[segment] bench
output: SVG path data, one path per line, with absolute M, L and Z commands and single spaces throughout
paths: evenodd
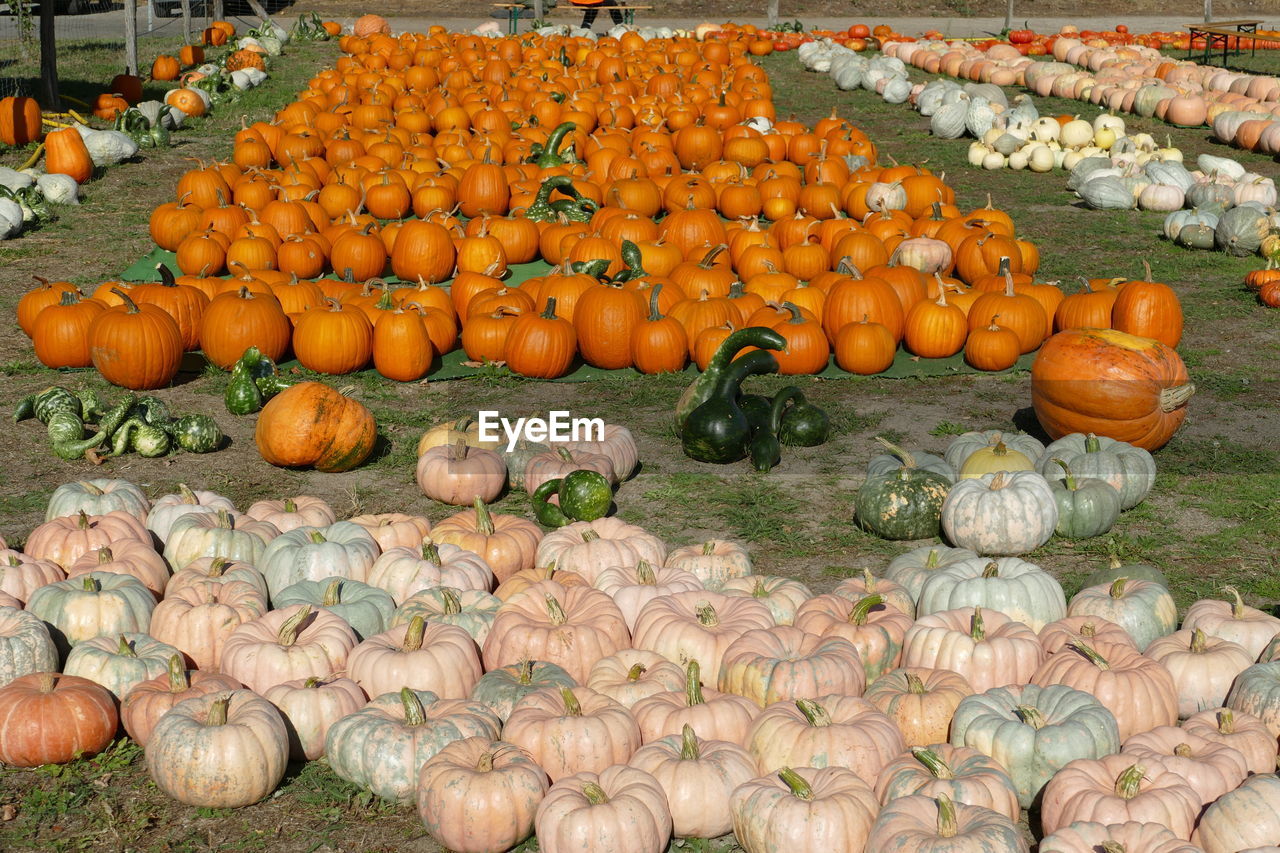
M 1223 65 L 1227 63 L 1229 51 L 1240 52 L 1240 39 L 1246 36 L 1254 40 L 1251 46 L 1251 53 L 1256 51 L 1256 41 L 1280 42 L 1280 37 L 1256 34 L 1257 28 L 1261 21 L 1249 19 L 1240 20 L 1216 21 L 1187 25 L 1189 36 L 1188 58 L 1195 51 L 1194 43 L 1197 37 L 1204 38 L 1204 52 L 1202 62 L 1208 63 L 1211 53 L 1220 46 L 1223 52 Z
M 626 5 L 604 4 L 591 7 L 582 7 L 574 6 L 570 8 L 584 11 L 588 8 L 593 8 L 601 11 L 618 10 L 623 13 L 623 22 L 627 25 L 634 25 L 635 11 L 651 11 L 656 7 L 641 5 Z M 523 11 L 531 7 L 523 3 L 494 3 L 495 8 L 506 9 L 508 17 L 508 28 L 509 34 L 514 35 L 518 33 L 519 20 Z

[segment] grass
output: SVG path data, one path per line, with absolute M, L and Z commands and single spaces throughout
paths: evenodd
M 723 535 L 748 540 L 758 572 L 797 578 L 820 592 L 865 569 L 881 571 L 890 558 L 918 543 L 883 542 L 858 529 L 852 503 L 878 435 L 907 448 L 941 454 L 951 437 L 973 428 L 1034 429 L 1027 375 L 802 382 L 805 394 L 831 416 L 832 440 L 821 448 L 785 448 L 782 466 L 758 475 L 746 463 L 710 467 L 683 458 L 672 425 L 672 409 L 687 380 L 682 377 L 615 378 L 583 385 L 528 382 L 497 368 L 475 380 L 398 384 L 360 375 L 338 380 L 375 413 L 383 440 L 374 459 L 357 471 L 336 475 L 268 468 L 252 449 L 255 417 L 232 418 L 221 405 L 228 374 L 208 368 L 178 387 L 157 392 L 176 410 L 213 414 L 232 442 L 223 453 L 149 461 L 127 456 L 95 468 L 54 459 L 38 422 L 17 424 L 0 454 L 0 532 L 15 545 L 39 522 L 52 487 L 73 478 L 126 477 L 156 496 L 183 482 L 224 493 L 242 508 L 260 498 L 312 493 L 329 501 L 341 517 L 367 512 L 414 511 L 437 521 L 454 512 L 424 498 L 413 481 L 417 437 L 429 425 L 488 407 L 521 414 L 557 408 L 630 426 L 640 446 L 641 471 L 616 493 L 619 517 L 649 529 L 673 547 Z M 1259 308 L 1238 282 L 1257 261 L 1181 250 L 1156 237 L 1161 218 L 1153 213 L 1088 211 L 1072 204 L 1063 173 L 984 172 L 966 165 L 963 144 L 930 138 L 925 119 L 865 92 L 838 93 L 826 78 L 804 73 L 790 53 L 767 58 L 777 103 L 809 123 L 835 110 L 861 125 L 880 146 L 881 156 L 945 171 L 965 210 L 986 204 L 988 193 L 1043 250 L 1042 276 L 1074 289 L 1077 276 L 1141 275 L 1146 258 L 1155 277 L 1178 289 L 1188 318 L 1182 353 L 1199 388 L 1186 426 L 1156 458 L 1160 473 L 1149 501 L 1125 514 L 1110 535 L 1080 542 L 1055 541 L 1024 557 L 1057 574 L 1069 594 L 1110 557 L 1155 564 L 1169 575 L 1180 607 L 1234 582 L 1251 604 L 1270 609 L 1280 602 L 1274 539 L 1280 524 L 1280 444 L 1276 419 L 1280 389 L 1270 365 L 1280 353 L 1276 313 Z M 56 770 L 0 771 L 0 805 L 14 806 L 14 818 L 0 821 L 0 849 L 277 850 L 351 849 L 370 850 L 433 849 L 412 809 L 388 804 L 337 778 L 323 761 L 292 768 L 277 796 L 243 811 L 196 809 L 175 804 L 150 783 L 139 750 L 122 742 L 102 756 Z M 111 169 L 85 187 L 85 205 L 64 212 L 61 221 L 0 246 L 0 310 L 10 315 L 29 275 L 41 273 L 93 286 L 114 276 L 149 248 L 145 225 L 151 207 L 168 199 L 187 158 L 226 158 L 241 115 L 266 119 L 334 55 L 332 46 L 295 47 L 266 86 L 179 135 L 177 148 Z M 40 368 L 17 329 L 0 342 L 0 371 L 13 398 L 53 383 L 104 387 L 92 372 L 57 373 Z M 1227 153 L 1201 130 L 1183 130 L 1129 118 L 1131 127 L 1170 135 L 1187 153 Z M 63 72 L 91 82 L 110 78 L 111 48 L 79 51 Z M 528 516 L 528 497 L 514 493 L 498 502 L 497 511 Z M 1040 98 L 1042 112 L 1093 112 L 1076 102 Z M 754 376 L 750 390 L 772 394 L 794 380 Z M 1265 159 L 1231 150 L 1252 169 L 1275 172 Z M 24 152 L 0 150 L 0 162 L 13 163 Z M 323 378 L 299 369 L 294 379 Z

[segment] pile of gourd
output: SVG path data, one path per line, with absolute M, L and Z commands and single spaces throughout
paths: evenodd
M 1237 594 L 1194 602 L 1181 621 L 1164 577 L 1155 567 L 1112 560 L 1069 600 L 1054 575 L 995 544 L 978 551 L 924 544 L 819 596 L 795 580 L 762 574 L 744 545 L 718 538 L 673 549 L 642 528 L 611 519 L 575 523 L 546 534 L 533 522 L 480 505 L 435 523 L 418 514 L 390 513 L 338 520 L 331 506 L 313 496 L 260 501 L 241 513 L 222 495 L 186 488 L 153 500 L 126 480 L 99 480 L 61 485 L 22 550 L 0 549 L 0 761 L 15 768 L 65 762 L 103 750 L 122 728 L 145 749 L 146 770 L 162 793 L 190 806 L 237 809 L 270 797 L 292 761 L 322 761 L 338 776 L 391 802 L 415 807 L 432 839 L 448 849 L 501 853 L 533 836 L 546 853 L 591 849 L 661 853 L 673 838 L 733 836 L 747 853 L 787 849 L 917 853 L 962 848 L 1026 853 L 1022 810 L 1045 852 L 1113 849 L 1232 853 L 1272 843 L 1280 834 L 1280 778 L 1276 777 L 1280 619 L 1245 604 Z
M 1276 213 L 1277 191 L 1274 179 L 1248 171 L 1233 159 L 1204 154 L 1197 157 L 1196 170 L 1189 170 L 1178 160 L 1149 157 L 1144 164 L 1141 159 L 1142 152 L 1131 149 L 1119 151 L 1113 146 L 1109 151 L 1099 151 L 1079 159 L 1073 166 L 1067 186 L 1094 209 L 1141 209 L 1168 213 L 1162 228 L 1165 238 L 1187 248 L 1214 249 L 1238 256 L 1270 253 L 1279 239 L 1272 235 L 1280 232 L 1280 214 Z
M 913 90 L 903 61 L 883 54 L 871 58 L 828 39 L 802 44 L 797 50 L 797 59 L 806 70 L 828 73 L 838 89 L 845 91 L 861 88 L 880 95 L 886 103 L 897 104 L 904 103 Z
M 173 416 L 164 400 L 151 396 L 138 397 L 130 392 L 113 404 L 103 400 L 92 389 L 73 391 L 61 386 L 53 386 L 19 400 L 12 419 L 19 421 L 34 417 L 47 427 L 51 448 L 58 457 L 67 460 L 89 458 L 98 463 L 105 458 L 135 452 L 146 459 L 165 456 L 176 450 L 206 454 L 219 449 L 223 441 L 223 434 L 211 417 L 201 414 Z

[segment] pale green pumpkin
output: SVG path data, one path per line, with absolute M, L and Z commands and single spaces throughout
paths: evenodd
M 1191 840 L 1203 849 L 1204 853 L 1231 853 L 1256 849 L 1260 851 L 1272 849 L 1280 835 L 1280 776 L 1272 773 L 1251 776 L 1235 790 L 1224 795 L 1207 808 Z
M 396 606 L 388 593 L 382 590 L 357 581 L 336 577 L 319 579 L 299 581 L 281 590 L 273 602 L 277 610 L 295 604 L 309 604 L 329 611 L 346 621 L 361 641 L 386 631 Z
M 1046 687 L 1026 686 L 997 688 L 962 699 L 952 720 L 951 744 L 971 747 L 997 760 L 1009 773 L 1023 808 L 1029 809 L 1051 777 L 1069 762 L 1082 758 L 1095 759 L 1120 750 L 1119 728 L 1115 716 L 1092 695 L 1063 685 Z
M 472 690 L 471 698 L 484 704 L 503 721 L 507 719 L 516 703 L 527 694 L 546 688 L 577 687 L 577 681 L 560 666 L 549 662 L 528 660 L 491 670 L 483 675 Z
M 419 772 L 423 764 L 450 743 L 470 737 L 497 739 L 502 723 L 486 705 L 473 700 L 439 700 L 433 692 L 404 689 L 396 693 L 384 694 L 373 699 L 364 708 L 339 720 L 331 726 L 326 736 L 325 755 L 335 774 L 386 799 L 401 803 L 415 802 Z
M 1108 585 L 1099 585 L 1083 589 L 1072 598 L 1068 607 L 1068 616 L 1084 615 L 1101 617 L 1125 629 L 1133 640 L 1136 647 L 1142 652 L 1154 640 L 1172 633 L 1177 629 L 1177 607 L 1169 591 L 1161 585 L 1150 581 L 1138 581 L 1120 577 Z
M 1059 536 L 1070 539 L 1082 539 L 1095 537 L 1109 531 L 1118 520 L 1121 510 L 1120 494 L 1107 481 L 1099 479 L 1077 478 L 1061 459 L 1053 459 L 1054 464 L 1061 466 L 1062 479 L 1048 479 L 1058 510 L 1058 522 L 1054 532 Z
M 1112 486 L 1120 497 L 1122 511 L 1140 504 L 1154 485 L 1156 470 L 1154 459 L 1147 450 L 1103 436 L 1074 433 L 1056 440 L 1047 448 L 1037 467 L 1041 474 L 1050 480 L 1062 480 L 1066 475 L 1053 460 L 1061 460 L 1077 478 L 1103 480 Z
M 914 602 L 918 600 L 925 582 L 934 574 L 961 560 L 977 557 L 977 553 L 967 548 L 955 548 L 939 545 L 919 547 L 893 558 L 888 565 L 884 573 L 885 579 L 895 582 L 905 588 Z
M 979 606 L 985 609 L 998 611 L 1038 632 L 1045 625 L 1067 616 L 1065 595 L 1057 580 L 1038 566 L 1015 557 L 992 559 L 980 557 L 959 561 L 936 573 L 925 582 L 917 603 L 917 617 L 951 609 Z
M 382 551 L 367 529 L 350 522 L 340 521 L 324 527 L 299 527 L 284 533 L 270 542 L 257 564 L 267 583 L 273 606 L 279 606 L 275 599 L 285 588 L 302 581 L 312 581 L 336 577 L 365 582 L 374 563 Z
M 0 606 L 0 688 L 23 675 L 40 672 L 57 672 L 59 668 L 59 656 L 48 629 L 40 619 L 29 612 L 11 607 Z
M 126 480 L 100 478 L 66 483 L 54 490 L 47 505 L 45 520 L 75 515 L 82 511 L 89 515 L 103 515 L 112 511 L 123 511 L 142 521 L 146 520 L 150 507 L 150 502 L 138 486 Z
M 123 633 L 93 638 L 80 643 L 68 655 L 62 671 L 66 674 L 86 678 L 105 687 L 120 701 L 137 685 L 168 672 L 170 659 L 182 654 L 177 648 L 159 641 L 144 633 Z
M 92 572 L 75 578 L 46 585 L 33 592 L 25 609 L 45 622 L 60 653 L 64 654 L 79 643 L 97 636 L 147 632 L 156 603 L 155 597 L 140 580 L 129 575 L 100 572 Z
M 1234 710 L 1247 712 L 1261 719 L 1274 736 L 1280 736 L 1280 661 L 1255 664 L 1244 670 L 1236 679 L 1227 697 L 1226 706 Z
M 438 586 L 423 589 L 406 599 L 394 612 L 387 626 L 392 627 L 409 622 L 416 616 L 421 616 L 428 621 L 442 622 L 464 628 L 481 647 L 487 637 L 502 601 L 495 596 L 479 590 L 462 590 L 444 586 Z
M 192 562 L 203 557 L 221 557 L 258 566 L 269 542 L 279 535 L 278 529 L 270 523 L 232 514 L 224 510 L 219 510 L 212 514 L 184 514 L 173 522 L 165 544 L 164 555 L 174 572 L 180 571 Z

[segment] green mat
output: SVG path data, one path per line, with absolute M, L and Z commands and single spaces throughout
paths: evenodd
M 865 377 L 843 371 L 832 362 L 817 376 L 830 379 L 885 378 L 900 379 L 969 374 L 990 373 L 976 370 L 965 363 L 962 354 L 943 359 L 927 359 L 899 350 L 893 363 L 887 370 L 872 377 Z M 475 366 L 459 348 L 439 358 L 427 376 L 427 380 L 448 380 L 507 373 L 506 369 L 492 366 Z M 120 275 L 120 280 L 142 282 L 159 281 L 156 265 L 162 263 L 176 271 L 176 254 L 156 248 L 133 264 Z M 552 381 L 561 382 L 584 382 L 643 375 L 633 369 L 611 370 L 598 368 L 578 362 L 568 375 Z M 534 276 L 545 274 L 551 267 L 544 260 L 512 266 L 506 284 L 516 285 Z M 182 367 L 183 372 L 198 372 L 204 369 L 203 358 L 198 354 L 187 354 Z M 1006 374 L 1030 370 L 1035 352 L 1022 356 L 1013 367 L 1000 373 Z M 286 370 L 300 366 L 296 360 L 282 363 L 281 368 Z M 692 377 L 698 373 L 697 368 L 690 364 L 683 372 Z M 376 370 L 370 369 L 358 372 L 362 375 L 377 376 Z M 390 276 L 384 279 L 390 283 L 402 283 L 400 279 Z

